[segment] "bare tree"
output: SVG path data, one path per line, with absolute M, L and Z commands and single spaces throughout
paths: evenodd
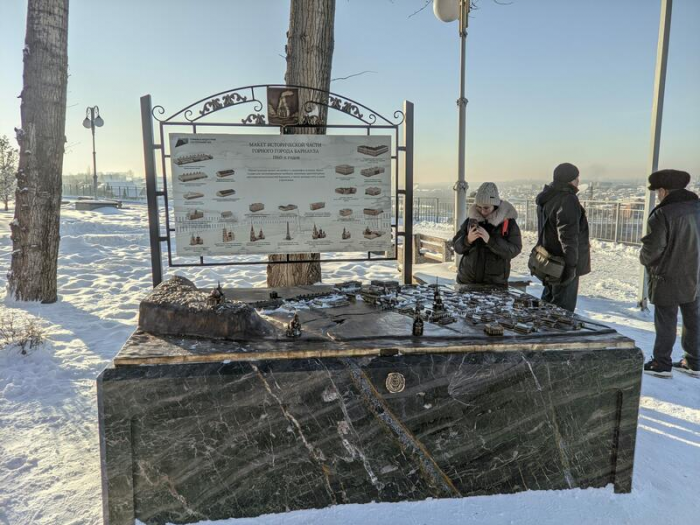
M 11 269 L 8 275 L 9 290 L 17 300 L 38 300 L 44 302 L 54 302 L 57 298 L 57 263 L 59 238 L 62 166 L 65 142 L 65 128 L 67 81 L 67 45 L 69 0 L 28 0 L 28 10 L 24 54 L 23 89 L 21 95 L 21 129 L 16 130 L 20 150 L 14 220 L 11 227 L 13 246 Z
M 4 203 L 4 209 L 8 212 L 8 202 L 15 190 L 15 176 L 17 168 L 17 160 L 18 152 L 15 148 L 11 147 L 10 141 L 6 135 L 0 138 L 0 197 Z
M 332 63 L 334 44 L 334 26 L 335 0 L 291 0 L 289 29 L 287 35 L 286 57 L 287 65 L 285 80 L 287 85 L 301 85 L 311 87 L 327 93 L 330 88 Z M 303 285 L 321 282 L 320 262 L 280 264 L 267 264 L 267 283 L 269 287 Z M 311 90 L 300 90 L 299 95 L 300 118 L 304 118 L 305 114 L 303 110 L 309 101 L 322 102 L 318 107 L 318 122 L 324 124 L 327 117 L 327 95 Z M 319 259 L 319 254 L 289 254 L 290 260 L 312 260 Z M 312 134 L 325 134 L 325 128 L 308 128 L 294 131 Z M 287 255 L 271 255 L 270 260 L 285 260 Z

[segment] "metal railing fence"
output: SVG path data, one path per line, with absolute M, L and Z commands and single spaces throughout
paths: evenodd
M 97 191 L 97 198 L 103 198 L 142 202 L 146 202 L 146 197 L 145 188 L 133 186 L 107 185 L 101 185 Z M 90 184 L 63 184 L 62 189 L 62 193 L 64 197 L 94 197 L 94 190 L 91 182 Z
M 587 213 L 591 238 L 634 245 L 640 245 L 644 218 L 644 202 L 587 201 L 589 200 L 580 200 Z M 452 223 L 454 215 L 454 202 L 438 198 L 414 197 L 414 222 L 429 222 L 445 224 Z M 518 212 L 518 224 L 523 231 L 537 231 L 537 219 L 536 204 L 534 199 L 508 199 Z M 468 199 L 469 204 L 474 201 Z

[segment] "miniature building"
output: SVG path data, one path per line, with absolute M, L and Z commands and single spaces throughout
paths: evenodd
M 415 308 L 414 316 L 414 320 L 412 328 L 412 336 L 422 336 L 424 332 L 424 323 L 421 317 L 420 310 L 420 306 L 417 304 Z
M 346 230 L 346 228 L 343 228 L 342 237 L 341 235 L 342 240 L 346 240 L 351 238 L 351 234 L 350 231 Z
M 378 187 L 370 187 L 365 189 L 365 193 L 366 195 L 375 196 L 379 195 L 381 193 L 381 189 Z
M 298 314 L 295 312 L 294 316 L 291 322 L 289 323 L 285 333 L 286 337 L 291 338 L 296 338 L 300 337 L 302 332 L 301 327 L 301 323 L 299 319 Z
M 220 197 L 226 197 L 230 196 L 235 195 L 236 191 L 233 189 L 227 189 L 223 190 L 216 191 L 216 195 Z
M 254 203 L 249 206 L 249 210 L 252 212 L 256 212 L 260 211 L 264 209 L 264 204 L 262 203 Z
M 293 204 L 289 204 L 287 205 L 280 205 L 278 208 L 280 211 L 287 212 L 295 210 L 299 207 L 298 206 Z
M 339 215 L 342 217 L 347 217 L 353 214 L 353 210 L 351 209 L 346 208 L 344 209 L 339 210 Z
M 196 210 L 192 210 L 187 213 L 187 219 L 190 220 L 194 220 L 199 219 L 204 217 L 204 215 L 203 211 L 195 209 Z
M 335 189 L 335 192 L 342 195 L 348 195 L 355 194 L 357 190 L 357 188 L 353 187 L 341 187 Z
M 380 209 L 365 208 L 363 211 L 365 215 L 373 216 L 377 216 L 384 212 L 382 211 L 384 210 Z
M 290 232 L 290 228 L 289 223 L 287 220 L 286 227 L 286 233 L 285 240 L 289 241 L 293 239 L 292 238 Z
M 218 285 L 210 294 L 208 298 L 208 302 L 209 306 L 215 307 L 221 305 L 225 303 L 225 296 L 222 288 L 219 282 Z
M 316 202 L 310 204 L 310 209 L 311 211 L 315 211 L 319 209 L 325 208 L 325 202 Z
M 231 176 L 235 174 L 235 170 L 233 169 L 228 169 L 224 170 L 221 170 L 216 172 L 216 176 L 219 178 L 223 178 Z

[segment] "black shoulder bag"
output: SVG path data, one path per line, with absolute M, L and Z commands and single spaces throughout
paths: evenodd
M 528 262 L 528 267 L 532 275 L 541 280 L 543 284 L 555 284 L 560 281 L 565 267 L 565 258 L 551 254 L 543 247 L 543 238 L 546 225 L 549 219 L 544 213 L 544 208 L 541 206 L 541 214 L 543 219 L 541 231 L 539 232 L 537 245 L 532 250 Z M 538 212 L 538 220 L 540 219 Z

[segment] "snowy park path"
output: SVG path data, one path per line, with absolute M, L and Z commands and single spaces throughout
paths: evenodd
M 101 498 L 95 380 L 135 328 L 139 303 L 151 286 L 146 210 L 143 205 L 131 205 L 128 209 L 81 212 L 63 209 L 59 266 L 59 300 L 56 304 L 17 303 L 6 297 L 0 307 L 2 316 L 11 312 L 40 319 L 47 332 L 49 343 L 23 357 L 13 348 L 0 351 L 0 525 L 49 524 L 101 524 Z M 408 525 L 465 523 L 492 524 L 624 524 L 695 523 L 694 503 L 700 478 L 700 380 L 677 374 L 672 381 L 644 377 L 632 495 L 615 495 L 610 486 L 605 489 L 527 492 L 511 495 L 390 504 L 352 505 L 217 523 L 230 525 L 293 524 L 400 523 Z M 593 246 L 593 273 L 581 280 L 580 314 L 609 325 L 634 340 L 649 355 L 654 337 L 651 313 L 641 313 L 635 308 L 638 273 L 637 248 L 597 242 Z M 200 285 L 259 286 L 265 283 L 265 266 L 179 270 Z M 329 282 L 352 279 L 398 278 L 393 264 L 379 263 L 368 267 L 358 263 L 337 263 L 324 266 L 324 279 Z M 526 258 L 535 236 L 526 232 L 523 254 L 514 261 L 514 272 L 526 275 Z M 11 247 L 7 228 L 0 235 L 0 260 L 8 269 Z M 12 221 L 11 213 L 0 212 L 0 220 Z M 0 285 L 5 285 L 4 269 L 0 274 Z M 537 295 L 541 288 L 534 286 L 529 290 Z

